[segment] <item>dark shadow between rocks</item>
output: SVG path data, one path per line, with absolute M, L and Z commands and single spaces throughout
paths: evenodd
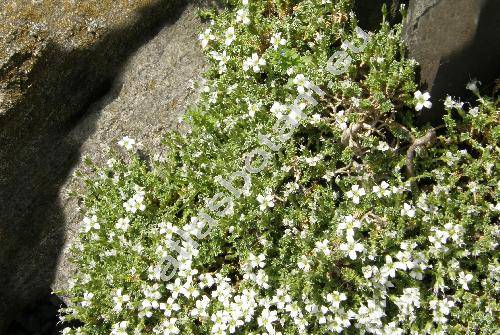
M 24 335 L 28 334 L 51 335 L 60 334 L 64 326 L 59 322 L 58 313 L 59 307 L 64 306 L 64 302 L 54 295 L 48 292 L 39 300 L 31 302 L 26 306 L 17 314 L 7 330 L 7 334 L 12 335 Z
M 153 5 L 142 8 L 134 19 L 127 25 L 111 31 L 102 37 L 98 42 L 88 49 L 68 51 L 55 44 L 49 46 L 31 73 L 31 86 L 26 89 L 25 98 L 0 118 L 0 334 L 13 334 L 16 326 L 12 321 L 23 310 L 31 310 L 31 306 L 46 298 L 53 280 L 60 253 L 65 241 L 65 220 L 59 197 L 60 188 L 79 159 L 81 146 L 85 138 L 72 142 L 64 139 L 85 114 L 89 106 L 108 92 L 121 68 L 131 54 L 166 25 L 173 24 L 184 10 L 189 1 L 177 0 L 158 0 Z M 11 323 L 13 328 L 6 331 Z
M 402 16 L 400 12 L 400 5 L 408 5 L 409 0 L 357 0 L 354 5 L 354 11 L 358 19 L 358 24 L 363 30 L 375 31 L 379 30 L 383 19 L 382 7 L 385 5 L 387 10 L 387 15 L 386 20 L 391 24 L 396 24 L 402 21 Z

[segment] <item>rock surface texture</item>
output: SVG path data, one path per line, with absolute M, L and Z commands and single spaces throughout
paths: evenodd
M 470 96 L 465 87 L 468 82 L 475 78 L 483 83 L 486 89 L 490 91 L 487 86 L 492 85 L 500 76 L 500 1 L 496 0 L 411 0 L 405 25 L 404 37 L 410 49 L 410 55 L 420 63 L 421 69 L 421 82 L 431 94 L 434 105 L 431 111 L 424 111 L 420 117 L 421 122 L 439 123 L 444 110 L 443 101 L 448 94 L 453 97 L 465 97 Z
M 82 156 L 87 156 L 99 163 L 104 162 L 106 149 L 124 135 L 133 136 L 149 148 L 157 148 L 161 133 L 176 124 L 178 116 L 197 95 L 190 85 L 199 78 L 204 66 L 203 59 L 196 37 L 202 24 L 197 18 L 195 4 L 181 0 L 93 1 L 76 2 L 85 8 L 53 8 L 48 22 L 30 15 L 5 18 L 14 10 L 30 10 L 25 1 L 10 0 L 1 3 L 2 29 L 10 31 L 0 43 L 0 334 L 5 333 L 10 321 L 23 307 L 42 298 L 52 289 L 64 288 L 71 270 L 67 263 L 66 250 L 79 224 L 78 202 L 67 196 L 70 190 L 78 192 L 80 186 L 72 176 L 73 172 L 81 167 Z M 36 23 L 33 31 L 23 29 L 27 18 Z M 43 6 L 52 1 L 36 1 Z M 65 13 L 75 14 L 67 19 Z

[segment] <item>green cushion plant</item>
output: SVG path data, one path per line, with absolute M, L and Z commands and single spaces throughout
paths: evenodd
M 498 253 L 499 174 L 499 101 L 481 96 L 471 83 L 478 101 L 466 105 L 449 99 L 443 126 L 436 128 L 414 126 L 415 111 L 428 112 L 432 100 L 415 85 L 416 61 L 406 58 L 400 25 L 391 28 L 385 21 L 378 32 L 365 33 L 358 28 L 350 0 L 263 0 L 259 1 L 228 1 L 229 10 L 204 13 L 212 22 L 199 38 L 210 63 L 199 103 L 185 114 L 182 130 L 166 133 L 164 151 L 151 154 L 151 159 L 139 158 L 134 141 L 125 136 L 106 167 L 93 166 L 95 174 L 85 177 L 88 187 L 82 198 L 85 212 L 81 232 L 73 247 L 73 259 L 79 270 L 65 294 L 72 304 L 61 312 L 62 321 L 81 321 L 84 325 L 65 328 L 64 334 L 314 334 L 339 333 L 400 334 L 494 334 L 497 330 L 499 275 Z

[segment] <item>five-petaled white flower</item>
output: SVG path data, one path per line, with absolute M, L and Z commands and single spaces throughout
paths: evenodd
M 384 152 L 390 149 L 391 149 L 387 142 L 383 141 L 380 141 L 377 146 L 377 150 Z
M 89 232 L 91 229 L 95 229 L 96 230 L 100 229 L 100 225 L 98 222 L 96 214 L 91 217 L 84 217 L 83 220 L 84 226 L 84 230 L 85 232 Z
M 113 301 L 115 304 L 114 308 L 113 309 L 114 311 L 119 312 L 123 309 L 123 304 L 129 302 L 130 300 L 130 296 L 125 294 L 122 294 L 122 288 L 118 288 L 120 289 L 117 289 L 114 297 L 113 296 Z
M 473 107 L 475 108 L 471 108 L 469 111 L 469 112 L 473 117 L 477 117 L 479 114 L 479 108 L 477 107 Z
M 206 48 L 209 42 L 210 41 L 215 39 L 215 37 L 212 33 L 210 28 L 207 28 L 204 32 L 199 35 L 198 37 L 201 43 L 202 48 Z
M 347 300 L 347 298 L 346 294 L 341 292 L 336 291 L 332 291 L 334 292 L 327 294 L 326 299 L 331 305 L 332 306 L 334 310 L 336 310 L 340 308 L 340 303 L 343 301 Z
M 423 107 L 430 109 L 432 107 L 432 103 L 429 101 L 430 97 L 430 94 L 427 92 L 423 93 L 419 90 L 414 93 L 415 100 L 416 98 L 416 103 L 415 110 L 418 111 L 422 110 Z
M 257 197 L 257 199 L 260 204 L 260 210 L 262 210 L 262 211 L 269 207 L 269 208 L 274 207 L 274 198 L 272 194 L 268 191 L 264 194 L 259 194 Z
M 350 259 L 355 260 L 357 257 L 357 253 L 360 253 L 364 251 L 364 246 L 360 243 L 356 242 L 352 236 L 348 235 L 347 236 L 347 243 L 343 243 L 339 246 L 340 250 L 341 250 L 347 253 Z
M 256 73 L 260 72 L 261 68 L 261 67 L 266 65 L 266 61 L 256 53 L 253 53 L 251 57 L 248 58 L 244 61 L 243 66 L 244 71 L 248 71 L 251 67 L 255 73 Z
M 256 112 L 260 110 L 261 106 L 261 104 L 259 103 L 248 103 L 248 115 L 253 118 L 255 116 Z
M 268 309 L 264 309 L 261 314 L 257 321 L 259 326 L 264 327 L 267 331 L 268 333 L 273 334 L 275 333 L 275 329 L 272 325 L 272 323 L 278 320 L 277 312 L 275 311 L 271 311 Z
M 89 307 L 91 305 L 91 301 L 94 296 L 94 294 L 90 292 L 84 292 L 83 296 L 83 300 L 81 302 L 81 306 L 84 307 Z
M 374 193 L 380 198 L 384 197 L 385 196 L 390 196 L 391 194 L 390 186 L 386 181 L 382 181 L 380 185 L 376 185 L 372 187 L 373 193 Z
M 120 321 L 120 322 L 113 324 L 110 335 L 126 335 L 128 334 L 127 329 L 129 322 L 125 321 Z
M 127 136 L 124 136 L 118 143 L 119 147 L 123 147 L 127 150 L 132 150 L 136 142 L 134 139 Z
M 253 269 L 254 268 L 262 268 L 264 267 L 266 263 L 265 262 L 266 257 L 265 254 L 253 255 L 255 254 L 250 254 L 249 257 L 248 261 L 248 265 Z

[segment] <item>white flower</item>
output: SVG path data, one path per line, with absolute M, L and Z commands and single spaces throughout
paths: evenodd
M 391 194 L 390 186 L 386 181 L 382 181 L 379 187 L 378 185 L 373 186 L 372 191 L 380 198 L 384 197 L 385 196 L 390 196 Z
M 244 24 L 244 25 L 248 25 L 250 24 L 250 20 L 248 12 L 248 10 L 244 8 L 237 11 L 236 22 L 240 23 L 240 22 Z
M 215 51 L 213 51 L 210 53 L 213 58 L 219 62 L 219 74 L 225 73 L 227 69 L 226 63 L 230 60 L 230 58 L 227 54 L 226 50 L 225 50 L 221 53 L 219 53 Z
M 266 192 L 265 194 L 261 194 L 257 196 L 257 200 L 260 204 L 259 208 L 260 208 L 261 211 L 263 211 L 267 208 L 271 208 L 274 207 L 274 198 L 272 194 L 270 194 L 270 190 L 266 190 Z
M 212 333 L 217 334 L 226 334 L 226 331 L 228 327 L 228 322 L 230 321 L 230 317 L 229 313 L 224 311 L 219 310 L 210 316 L 213 323 L 212 329 Z
M 466 88 L 467 89 L 471 91 L 476 94 L 478 94 L 479 93 L 478 84 L 480 85 L 482 83 L 475 79 L 467 83 Z
M 316 113 L 312 115 L 310 123 L 312 124 L 316 124 L 321 121 L 321 115 L 317 113 Z
M 253 280 L 255 281 L 258 286 L 265 289 L 269 288 L 268 280 L 269 280 L 268 276 L 263 269 L 259 269 L 257 272 L 257 273 Z
M 125 303 L 130 301 L 130 296 L 125 294 L 124 296 L 122 293 L 122 289 L 120 288 L 118 289 L 117 289 L 114 298 L 113 296 L 113 301 L 115 305 L 113 309 L 114 311 L 119 312 L 121 311 L 123 307 L 121 306 Z
M 463 227 L 457 224 L 455 225 L 450 222 L 449 222 L 444 225 L 445 231 L 444 229 L 445 234 L 451 238 L 452 240 L 458 244 L 461 244 L 461 236 L 463 232 Z
M 144 199 L 145 193 L 142 188 L 142 187 L 136 185 L 134 188 L 136 192 L 132 197 L 122 204 L 124 208 L 127 212 L 136 213 L 137 210 L 144 211 L 145 209 Z
M 195 308 L 191 310 L 190 314 L 193 316 L 200 316 L 204 318 L 208 317 L 206 310 L 210 303 L 211 302 L 209 298 L 205 295 L 203 295 L 202 298 L 196 301 L 196 306 Z
M 83 219 L 84 227 L 83 225 L 84 229 L 85 232 L 89 232 L 92 228 L 93 229 L 97 230 L 101 228 L 100 227 L 99 223 L 97 221 L 97 217 L 98 216 L 94 215 L 91 217 L 84 217 Z
M 110 334 L 113 335 L 125 335 L 129 334 L 127 332 L 128 322 L 126 321 L 122 321 L 115 324 L 113 324 L 112 329 Z
M 477 117 L 479 113 L 479 108 L 477 107 L 473 107 L 475 108 L 471 108 L 469 111 L 469 112 L 473 117 Z
M 81 306 L 84 307 L 89 307 L 91 305 L 91 301 L 94 296 L 94 294 L 90 292 L 84 292 L 83 296 L 83 300 L 81 302 Z
M 388 142 L 382 141 L 381 141 L 378 143 L 377 150 L 384 152 L 390 149 L 390 146 L 386 143 Z
M 341 235 L 344 230 L 346 231 L 346 235 L 349 236 L 353 237 L 356 229 L 361 227 L 361 221 L 355 218 L 351 215 L 346 215 L 343 219 L 338 225 L 337 229 L 337 233 Z
M 113 168 L 117 162 L 116 159 L 112 158 L 111 158 L 107 160 L 106 164 L 109 168 Z
M 279 46 L 285 45 L 287 41 L 283 38 L 281 36 L 281 32 L 277 32 L 272 36 L 270 40 L 271 44 L 272 45 L 274 50 L 276 50 L 280 47 Z
M 351 99 L 351 103 L 352 103 L 354 107 L 359 107 L 360 105 L 361 100 L 360 99 L 356 97 L 352 97 Z
M 207 287 L 211 287 L 214 285 L 215 281 L 212 275 L 208 273 L 209 274 L 201 274 L 199 277 L 199 287 L 203 289 L 203 288 Z
M 305 157 L 304 160 L 309 166 L 316 166 L 318 162 L 319 162 L 324 158 L 323 155 L 319 154 L 319 155 L 312 157 Z
M 392 257 L 386 254 L 385 259 L 385 264 L 381 267 L 380 271 L 382 275 L 386 278 L 390 277 L 394 278 L 396 274 L 396 270 L 400 269 L 403 270 L 406 268 L 401 262 L 393 262 Z
M 139 307 L 139 312 L 140 310 L 139 317 L 145 317 L 150 318 L 153 313 L 152 309 L 159 309 L 161 305 L 157 302 L 162 297 L 159 291 L 159 284 L 155 284 L 151 286 L 145 286 L 142 291 L 144 295 L 144 299 L 141 301 L 141 305 Z
M 263 268 L 265 265 L 265 261 L 266 257 L 265 254 L 260 254 L 257 256 L 253 255 L 255 254 L 250 254 L 249 257 L 248 263 L 251 269 L 256 268 L 258 268 L 256 267 Z
M 347 300 L 347 297 L 345 293 L 337 292 L 339 291 L 334 291 L 334 292 L 327 294 L 326 299 L 331 305 L 334 310 L 338 310 L 340 307 L 340 303 L 343 301 Z
M 254 103 L 256 104 L 250 103 L 248 103 L 248 115 L 253 118 L 255 116 L 256 112 L 260 110 L 261 106 L 261 104 L 259 103 Z
M 301 255 L 300 259 L 297 263 L 297 265 L 302 271 L 307 272 L 310 270 L 310 266 L 309 261 L 307 256 L 303 255 Z
M 265 66 L 267 62 L 256 53 L 253 53 L 251 57 L 248 58 L 244 61 L 243 66 L 244 71 L 248 71 L 251 67 L 255 73 L 256 73 L 260 72 L 261 68 L 261 66 Z
M 260 317 L 258 317 L 258 324 L 260 327 L 264 327 L 267 331 L 267 332 L 271 334 L 275 334 L 275 331 L 273 325 L 272 327 L 272 323 L 278 320 L 277 313 L 276 311 L 271 311 L 268 309 L 264 309 L 262 312 Z
M 447 97 L 444 103 L 445 107 L 451 109 L 451 108 L 462 109 L 462 108 L 464 104 L 465 103 L 454 101 L 451 96 L 447 96 Z
M 180 333 L 180 329 L 175 325 L 177 321 L 177 318 L 166 318 L 161 324 L 162 330 L 162 334 L 165 335 L 178 334 Z
M 348 235 L 347 238 L 347 243 L 342 243 L 339 247 L 339 249 L 347 253 L 350 259 L 355 260 L 357 257 L 357 253 L 359 253 L 363 252 L 364 248 L 364 247 L 361 243 L 357 243 L 354 239 L 353 237 Z
M 423 107 L 428 108 L 428 109 L 432 107 L 432 103 L 429 101 L 430 97 L 430 94 L 427 92 L 423 93 L 419 90 L 414 93 L 415 100 L 416 98 L 416 103 L 415 110 L 418 111 L 422 110 Z
M 293 81 L 294 84 L 297 85 L 297 89 L 298 93 L 302 94 L 305 92 L 305 88 L 307 88 L 310 86 L 310 82 L 307 79 L 303 74 L 297 74 Z
M 360 198 L 366 194 L 365 190 L 364 189 L 358 185 L 352 185 L 351 190 L 347 192 L 346 191 L 346 196 L 353 201 L 354 204 L 359 204 L 360 200 Z
M 234 27 L 230 27 L 226 30 L 225 35 L 225 43 L 228 47 L 236 38 L 236 36 Z
M 433 320 L 439 324 L 443 324 L 447 323 L 448 319 L 447 316 L 450 312 L 450 308 L 454 306 L 454 302 L 453 301 L 448 299 L 449 298 L 445 298 L 442 300 L 434 299 L 429 302 L 430 307 L 433 312 Z
M 279 119 L 281 119 L 286 111 L 287 111 L 287 109 L 286 105 L 284 105 L 278 102 L 274 102 L 269 111 Z
M 160 310 L 163 310 L 166 317 L 170 317 L 172 315 L 172 311 L 173 312 L 180 310 L 180 305 L 175 302 L 175 301 L 176 300 L 171 297 L 169 297 L 166 303 L 160 303 L 159 306 Z
M 405 203 L 404 202 L 403 207 L 400 212 L 401 215 L 403 216 L 407 216 L 411 218 L 415 217 L 416 212 L 414 207 L 407 203 Z
M 127 150 L 132 150 L 136 142 L 135 140 L 127 136 L 124 136 L 118 143 L 119 147 L 123 147 Z
M 331 250 L 328 247 L 329 241 L 325 239 L 326 240 L 321 241 L 317 241 L 315 244 L 315 250 L 318 252 L 323 252 L 324 254 L 324 255 L 328 256 L 331 254 Z
M 473 275 L 469 273 L 466 274 L 465 272 L 461 271 L 459 274 L 459 276 L 458 283 L 463 286 L 461 287 L 465 290 L 469 290 L 468 286 L 468 282 L 469 282 L 473 279 Z
M 348 119 L 346 115 L 344 110 L 339 110 L 341 111 L 338 111 L 336 116 L 335 117 L 335 121 L 342 131 L 343 130 L 347 129 L 348 125 Z
M 130 219 L 126 217 L 127 218 L 122 218 L 118 219 L 118 220 L 115 226 L 118 229 L 120 229 L 124 231 L 127 231 L 129 227 Z
M 203 33 L 198 36 L 200 37 L 198 37 L 201 42 L 202 48 L 206 48 L 209 42 L 210 41 L 215 39 L 215 37 L 212 33 L 210 28 L 207 28 Z

